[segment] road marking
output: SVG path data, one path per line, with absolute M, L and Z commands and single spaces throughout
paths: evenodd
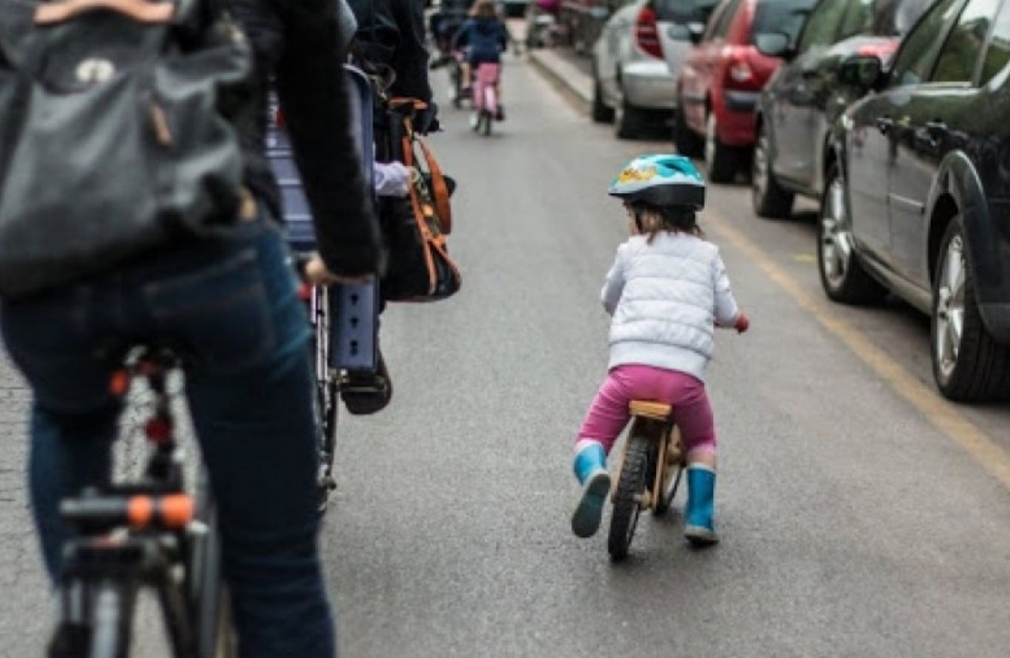
M 808 264 L 812 264 L 816 262 L 816 256 L 809 254 L 793 254 L 793 260 L 800 263 Z
M 936 428 L 965 451 L 1006 488 L 1010 490 L 1010 455 L 987 437 L 985 433 L 967 419 L 950 403 L 940 397 L 937 392 L 915 378 L 897 362 L 848 323 L 833 314 L 828 303 L 816 300 L 804 291 L 799 284 L 782 269 L 753 242 L 715 213 L 708 211 L 705 217 L 706 228 L 713 228 L 719 235 L 741 251 L 804 310 L 814 317 L 820 324 L 849 348 L 852 353 L 869 367 L 927 419 Z

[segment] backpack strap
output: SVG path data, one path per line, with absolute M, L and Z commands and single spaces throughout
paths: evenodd
M 144 0 L 62 0 L 58 2 L 50 2 L 38 5 L 34 13 L 34 22 L 39 25 L 52 25 L 66 22 L 81 14 L 98 9 L 108 10 L 116 12 L 141 23 L 170 23 L 176 13 L 176 4 L 170 0 L 163 0 L 156 2 L 148 2 Z

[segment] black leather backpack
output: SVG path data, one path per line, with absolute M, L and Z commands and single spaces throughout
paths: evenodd
M 233 120 L 250 81 L 251 56 L 246 38 L 216 0 L 67 0 L 33 5 L 22 0 L 0 0 L 0 297 L 16 298 L 83 278 L 180 236 L 205 234 L 216 225 L 234 222 L 247 193 L 242 189 L 242 156 Z

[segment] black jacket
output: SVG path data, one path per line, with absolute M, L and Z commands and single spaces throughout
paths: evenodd
M 390 89 L 390 95 L 416 98 L 430 104 L 432 93 L 428 79 L 428 53 L 425 46 L 425 29 L 423 0 L 347 0 L 358 22 L 357 40 L 361 55 L 370 63 L 389 66 L 396 72 L 396 80 Z
M 268 90 L 272 78 L 281 104 L 314 221 L 320 253 L 329 269 L 336 274 L 349 275 L 375 273 L 381 260 L 379 230 L 356 152 L 352 132 L 345 75 L 342 69 L 336 0 L 227 0 L 250 39 L 255 55 L 256 76 L 253 111 L 239 128 L 246 159 L 246 183 L 277 212 L 281 207 L 278 187 L 265 156 L 265 136 L 268 117 Z

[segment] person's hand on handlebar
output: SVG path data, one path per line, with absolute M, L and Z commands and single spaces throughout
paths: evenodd
M 304 263 L 303 274 L 306 281 L 312 285 L 325 286 L 330 286 L 344 284 L 358 284 L 367 283 L 372 280 L 373 275 L 367 275 L 351 277 L 345 276 L 338 276 L 329 271 L 318 253 L 312 253 Z

